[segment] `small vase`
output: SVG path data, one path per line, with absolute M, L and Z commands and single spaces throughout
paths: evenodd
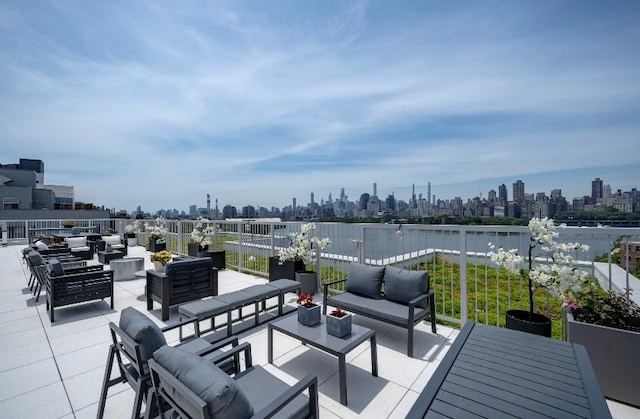
M 166 265 L 164 265 L 160 262 L 156 261 L 154 261 L 154 269 L 158 272 L 165 272 L 166 270 Z
M 352 325 L 352 314 L 346 314 L 341 317 L 338 317 L 330 314 L 326 316 L 326 323 L 327 333 L 334 336 L 341 338 L 346 336 L 351 333 Z
M 307 307 L 303 305 L 298 306 L 297 313 L 298 311 L 298 322 L 306 326 L 313 326 L 320 323 L 321 313 L 319 305 L 315 304 L 311 307 Z
M 137 246 L 137 237 L 133 236 L 135 237 L 128 237 L 127 240 L 127 244 L 130 248 L 132 246 Z

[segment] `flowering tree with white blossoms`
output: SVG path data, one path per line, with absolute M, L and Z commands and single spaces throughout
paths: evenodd
M 330 240 L 326 238 L 321 239 L 317 237 L 310 237 L 310 233 L 316 228 L 315 223 L 307 223 L 301 225 L 301 231 L 298 233 L 290 233 L 291 242 L 292 242 L 290 247 L 279 250 L 279 256 L 280 262 L 289 261 L 297 261 L 302 260 L 305 264 L 310 264 L 315 262 L 313 247 L 314 247 L 320 251 L 330 244 Z
M 516 249 L 504 250 L 501 246 L 496 252 L 492 251 L 488 253 L 494 263 L 505 268 L 510 272 L 528 278 L 530 310 L 531 315 L 534 311 L 534 294 L 537 287 L 545 288 L 553 296 L 565 301 L 574 300 L 576 295 L 590 286 L 587 277 L 587 273 L 577 268 L 575 259 L 571 256 L 570 252 L 587 251 L 589 246 L 578 243 L 560 243 L 556 241 L 559 235 L 558 228 L 565 228 L 565 224 L 556 225 L 553 219 L 545 217 L 531 219 L 528 226 L 532 233 L 527 257 L 518 254 Z M 540 264 L 534 268 L 533 264 L 534 258 L 533 251 L 538 245 L 551 262 Z M 489 242 L 489 247 L 495 251 L 496 246 Z
M 201 246 L 205 246 L 213 244 L 213 237 L 215 230 L 214 225 L 209 222 L 210 220 L 202 217 L 198 217 L 196 224 L 191 234 L 191 238 L 193 242 L 198 244 Z
M 166 220 L 160 216 L 155 219 L 155 226 L 150 226 L 147 221 L 145 224 L 145 228 L 149 233 L 149 237 L 158 240 L 164 240 L 168 231 L 166 225 Z
M 129 237 L 135 237 L 136 234 L 139 233 L 140 229 L 140 224 L 139 220 L 134 220 L 133 222 L 125 226 L 125 232 L 128 238 Z

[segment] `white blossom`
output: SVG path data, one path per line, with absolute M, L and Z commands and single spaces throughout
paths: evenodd
M 319 251 L 320 251 L 330 244 L 330 240 L 327 238 L 320 239 L 316 237 L 309 237 L 310 233 L 316 228 L 315 223 L 306 223 L 302 225 L 299 233 L 290 233 L 291 245 L 287 248 L 279 250 L 279 258 L 282 262 L 290 260 L 295 261 L 301 260 L 306 264 L 314 263 L 315 261 L 313 249 L 314 247 Z
M 575 266 L 576 260 L 570 253 L 589 250 L 589 246 L 578 243 L 560 243 L 555 240 L 559 235 L 558 228 L 565 228 L 565 224 L 556 225 L 552 219 L 546 217 L 541 219 L 535 218 L 531 219 L 528 226 L 532 233 L 530 249 L 530 255 L 533 248 L 540 244 L 541 249 L 552 262 L 548 264 L 540 263 L 534 267 L 530 256 L 526 258 L 518 254 L 516 249 L 505 250 L 501 247 L 495 252 L 496 245 L 489 243 L 489 247 L 493 250 L 487 254 L 493 262 L 514 274 L 528 275 L 532 282 L 546 289 L 551 295 L 565 300 L 574 299 L 576 294 L 582 291 L 585 287 L 589 287 L 587 280 L 587 273 L 582 271 Z

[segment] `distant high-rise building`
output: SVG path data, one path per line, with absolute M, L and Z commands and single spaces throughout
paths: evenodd
M 431 200 L 431 183 L 429 180 L 427 187 L 427 193 L 428 207 L 431 208 L 432 201 Z
M 504 183 L 499 186 L 498 194 L 498 198 L 504 206 L 508 201 L 508 194 L 506 185 Z
M 598 177 L 597 177 L 592 181 L 591 194 L 591 199 L 593 204 L 595 204 L 600 200 L 603 198 L 603 181 Z
M 314 192 L 311 192 L 310 197 L 310 203 L 313 204 L 315 203 L 314 198 Z
M 373 196 L 377 196 L 377 183 L 373 183 Z
M 522 203 L 525 201 L 525 187 L 524 182 L 520 181 L 522 180 L 517 180 L 513 185 L 513 199 L 515 202 Z
M 367 206 L 370 196 L 368 193 L 362 193 L 360 197 L 358 206 L 358 210 L 366 210 L 367 208 Z

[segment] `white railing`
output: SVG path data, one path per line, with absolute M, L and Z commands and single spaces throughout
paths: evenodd
M 314 268 L 325 282 L 345 277 L 351 260 L 376 265 L 392 265 L 408 268 L 428 269 L 438 305 L 438 318 L 456 323 L 463 323 L 468 319 L 496 325 L 507 309 L 521 308 L 525 301 L 526 287 L 521 278 L 509 278 L 506 284 L 498 280 L 487 255 L 489 242 L 507 248 L 519 248 L 524 255 L 529 244 L 529 231 L 527 227 L 496 226 L 318 223 L 314 232 L 318 237 L 331 239 L 331 245 L 324 249 Z M 293 222 L 215 221 L 214 250 L 225 250 L 227 268 L 263 276 L 268 276 L 268 258 L 278 254 L 278 250 L 289 245 L 289 234 L 300 230 L 301 223 Z M 582 267 L 606 284 L 608 272 L 595 272 L 593 261 L 595 257 L 609 252 L 620 237 L 640 241 L 640 228 L 568 227 L 560 231 L 560 241 L 579 242 L 590 246 L 590 252 L 575 255 Z M 167 250 L 186 255 L 190 236 L 195 224 L 195 220 L 167 220 Z M 62 220 L 8 221 L 9 242 L 30 239 L 41 230 L 60 228 Z M 109 227 L 122 235 L 129 220 L 111 219 L 107 220 L 73 220 L 78 226 L 105 231 Z M 139 244 L 147 244 L 147 234 L 143 228 L 138 237 Z M 499 284 L 501 288 L 495 297 L 490 290 Z M 154 220 L 145 220 L 153 226 Z

